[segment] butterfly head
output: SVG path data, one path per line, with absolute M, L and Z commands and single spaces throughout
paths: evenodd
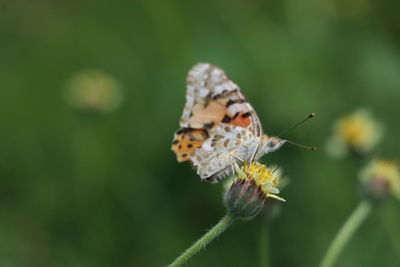
M 270 137 L 271 136 L 263 135 L 261 144 L 262 143 L 259 155 L 261 156 L 268 153 L 273 152 L 277 150 L 283 146 L 287 141 L 274 136 Z
M 281 139 L 278 137 L 272 136 L 274 137 L 269 137 L 269 139 L 267 143 L 269 148 L 269 152 L 272 152 L 277 150 L 283 145 L 286 143 L 286 140 Z

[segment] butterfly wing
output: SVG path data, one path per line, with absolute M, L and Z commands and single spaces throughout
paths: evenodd
M 180 128 L 175 134 L 173 142 L 172 149 L 175 153 L 179 162 L 189 160 L 198 168 L 198 172 L 203 179 L 211 177 L 216 177 L 220 179 L 227 176 L 229 172 L 228 168 L 232 162 L 231 155 L 236 148 L 240 151 L 237 137 L 228 142 L 219 138 L 218 145 L 211 147 L 208 143 L 217 135 L 224 134 L 223 131 L 227 127 L 235 127 L 238 132 L 243 130 L 252 134 L 251 136 L 260 137 L 263 133 L 260 121 L 254 109 L 248 102 L 238 86 L 229 78 L 223 70 L 209 63 L 199 63 L 190 70 L 187 77 L 187 84 L 186 101 L 182 115 L 180 119 Z M 229 142 L 229 149 L 221 149 L 224 143 Z
M 202 146 L 195 150 L 192 159 L 193 165 L 197 167 L 197 172 L 201 178 L 213 182 L 217 182 L 226 177 L 232 175 L 233 168 L 232 167 L 234 162 L 241 163 L 245 160 L 248 160 L 256 149 L 259 140 L 249 131 L 239 126 L 235 126 L 226 124 L 221 124 L 213 131 L 213 135 L 204 142 Z
M 226 123 L 246 128 L 257 136 L 262 136 L 262 128 L 258 117 L 253 107 L 248 102 L 238 86 L 229 78 L 223 70 L 209 63 L 199 63 L 192 68 L 188 73 L 187 82 L 186 103 L 180 121 L 181 128 L 207 129 L 211 129 L 217 126 L 221 123 Z
M 201 147 L 204 141 L 208 138 L 208 134 L 206 130 L 202 129 L 182 128 L 175 132 L 174 138 L 171 149 L 175 152 L 178 162 L 182 162 L 188 160 L 190 160 L 191 156 L 195 150 Z

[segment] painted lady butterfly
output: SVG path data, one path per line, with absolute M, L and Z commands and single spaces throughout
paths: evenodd
M 231 175 L 233 163 L 247 161 L 256 160 L 265 154 L 279 149 L 286 141 L 276 137 L 270 137 L 264 134 L 260 121 L 254 109 L 248 102 L 236 84 L 230 80 L 223 70 L 209 63 L 199 63 L 190 70 L 187 77 L 187 83 L 186 102 L 180 122 L 180 128 L 175 134 L 172 149 L 176 154 L 178 162 L 189 160 L 202 178 L 213 182 L 217 182 L 226 177 Z

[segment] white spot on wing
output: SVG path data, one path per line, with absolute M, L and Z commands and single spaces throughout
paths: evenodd
M 248 111 L 247 104 L 245 103 L 236 103 L 231 105 L 230 105 L 227 110 L 228 110 L 229 114 L 232 114 L 233 115 L 238 112 L 244 111 L 244 112 Z
M 199 96 L 203 98 L 204 98 L 209 94 L 209 90 L 206 88 L 200 88 L 199 92 Z

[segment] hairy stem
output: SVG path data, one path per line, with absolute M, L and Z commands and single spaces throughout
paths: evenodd
M 202 249 L 209 243 L 217 237 L 223 232 L 233 223 L 235 219 L 229 216 L 225 216 L 212 228 L 203 236 L 198 240 L 190 247 L 185 251 L 177 258 L 176 258 L 174 262 L 167 266 L 172 267 L 176 267 L 181 266 Z

